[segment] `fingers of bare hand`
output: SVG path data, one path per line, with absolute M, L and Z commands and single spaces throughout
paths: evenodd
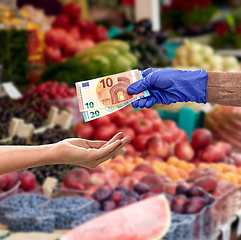
M 124 133 L 120 132 L 118 133 L 110 140 L 104 145 L 102 146 L 104 147 L 111 144 L 116 141 L 122 138 L 123 134 Z
M 108 143 L 105 141 L 86 141 L 89 147 L 92 148 L 98 149 L 102 147 L 106 144 Z
M 131 138 L 129 137 L 125 137 L 125 138 L 121 140 L 121 146 L 120 144 L 117 148 L 110 152 L 106 155 L 102 157 L 97 160 L 98 161 L 98 165 L 103 162 L 114 157 L 121 149 L 122 148 L 127 144 L 130 142 Z

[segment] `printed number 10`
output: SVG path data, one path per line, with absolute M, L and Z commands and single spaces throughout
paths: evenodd
M 94 106 L 94 103 L 92 102 L 84 104 L 86 105 L 88 109 L 91 108 L 95 107 Z
M 111 78 L 107 78 L 105 82 L 105 79 L 104 79 L 99 82 L 103 84 L 103 88 L 106 88 L 106 84 L 108 88 L 109 87 L 112 87 L 113 85 L 113 80 Z

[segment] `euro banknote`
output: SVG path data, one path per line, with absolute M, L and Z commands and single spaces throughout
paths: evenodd
M 76 89 L 78 97 L 79 107 L 80 112 L 90 111 L 93 112 L 94 110 L 103 109 L 115 106 L 119 106 L 128 102 L 133 101 L 138 99 L 138 97 L 142 97 L 146 94 L 143 92 L 136 95 L 128 95 L 127 89 L 131 84 L 141 79 L 141 73 L 137 70 L 134 70 L 122 73 L 90 80 L 76 83 Z

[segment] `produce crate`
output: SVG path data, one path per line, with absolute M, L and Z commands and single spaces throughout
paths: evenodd
M 13 188 L 6 192 L 0 194 L 0 201 L 2 201 L 18 193 L 18 189 L 21 183 L 22 182 L 18 182 Z
M 188 214 L 190 215 L 181 214 L 182 215 L 190 217 L 187 221 L 189 222 L 188 225 L 186 221 L 181 223 L 173 224 L 165 239 L 170 240 L 177 240 L 175 239 L 184 240 L 199 240 L 208 239 L 212 237 L 214 233 L 218 230 L 218 224 L 220 221 L 220 216 L 215 208 L 217 202 L 215 201 L 207 206 L 200 212 L 196 214 Z M 165 193 L 170 194 L 175 194 L 177 185 L 182 185 L 183 181 L 172 181 L 174 182 L 165 183 Z M 208 195 L 214 199 L 216 199 L 212 195 Z
M 194 130 L 198 128 L 202 128 L 204 123 L 205 114 L 203 111 L 197 112 L 196 112 L 191 108 L 187 108 L 183 107 L 177 112 L 162 110 L 157 110 L 160 116 L 163 120 L 167 120 L 167 119 L 175 121 L 177 123 L 178 127 L 182 129 L 187 133 L 189 140 L 191 140 L 191 136 Z

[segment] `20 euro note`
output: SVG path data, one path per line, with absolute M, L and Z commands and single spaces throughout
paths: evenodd
M 76 83 L 76 87 L 78 98 L 80 112 L 97 110 L 115 106 L 128 102 L 132 100 L 137 100 L 138 97 L 143 97 L 145 93 L 143 92 L 136 95 L 128 95 L 127 89 L 131 84 L 141 79 L 142 77 L 141 73 L 137 70 L 133 70 L 126 72 L 122 73 L 104 77 L 91 80 L 87 81 L 79 82 Z
M 144 91 L 144 95 L 143 96 L 139 96 L 135 99 L 130 100 L 126 102 L 125 103 L 110 107 L 96 110 L 85 111 L 82 113 L 85 122 L 88 122 L 95 119 L 108 115 L 117 111 L 125 107 L 133 102 L 142 98 L 150 96 L 149 91 Z

